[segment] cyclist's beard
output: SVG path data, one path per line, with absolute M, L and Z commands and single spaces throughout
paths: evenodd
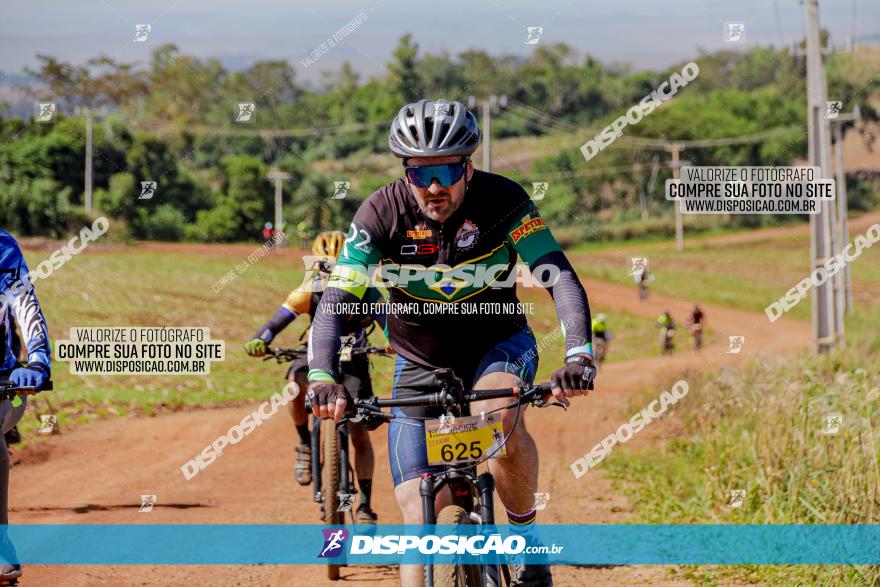
M 430 219 L 437 222 L 444 222 L 455 213 L 456 210 L 460 207 L 463 200 L 463 194 L 457 201 L 450 190 L 446 189 L 436 194 L 424 193 L 424 195 L 420 194 L 416 197 L 420 210 Z

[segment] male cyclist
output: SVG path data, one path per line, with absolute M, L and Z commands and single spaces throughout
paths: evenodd
M 702 310 L 698 304 L 695 304 L 693 309 L 687 320 L 687 325 L 694 343 L 695 348 L 700 349 L 702 346 L 702 339 L 705 322 L 705 316 Z
M 14 238 L 0 229 L 0 380 L 11 380 L 16 386 L 33 386 L 39 389 L 50 380 L 50 347 L 47 324 L 28 276 L 28 269 L 18 244 Z M 26 397 L 11 402 L 7 400 L 0 401 L 0 474 L 0 525 L 8 525 L 8 495 L 10 459 L 4 435 L 14 427 L 21 418 L 26 408 Z M 10 583 L 21 576 L 21 566 L 10 561 L 9 554 L 15 551 L 7 538 L 4 529 L 0 541 L 0 584 Z M 18 324 L 27 353 L 27 364 L 20 367 L 13 340 L 15 326 L 13 321 Z
M 268 346 L 277 335 L 300 315 L 307 315 L 313 320 L 332 264 L 339 255 L 346 235 L 339 231 L 319 233 L 312 246 L 312 252 L 321 258 L 300 286 L 291 292 L 286 300 L 271 319 L 258 330 L 254 338 L 244 345 L 248 355 L 257 357 L 265 355 Z M 355 466 L 361 498 L 357 513 L 358 523 L 375 524 L 377 517 L 370 505 L 374 460 L 373 450 L 367 430 L 359 424 L 349 424 L 350 436 L 355 453 Z M 311 445 L 307 414 L 304 403 L 304 393 L 300 393 L 290 404 L 292 416 L 300 441 L 296 448 L 295 477 L 299 485 L 308 485 L 311 481 Z M 346 389 L 354 398 L 365 399 L 373 395 L 367 354 L 351 355 L 350 360 L 342 361 L 342 379 Z M 350 319 L 342 330 L 344 335 L 355 337 L 354 348 L 367 346 L 365 328 L 373 321 L 373 317 L 355 316 Z M 308 386 L 307 378 L 308 364 L 304 358 L 294 361 L 287 374 L 288 379 L 295 382 L 299 390 L 306 390 Z
M 526 192 L 516 183 L 498 175 L 475 170 L 470 158 L 481 139 L 475 116 L 459 102 L 421 100 L 403 107 L 392 123 L 389 140 L 391 151 L 402 160 L 404 177 L 380 188 L 361 205 L 350 228 L 343 253 L 335 268 L 316 315 L 310 335 L 310 393 L 314 414 L 341 418 L 347 400 L 335 360 L 344 316 L 331 312 L 336 303 L 358 301 L 368 290 L 376 264 L 401 269 L 401 277 L 414 267 L 437 265 L 442 275 L 471 265 L 475 274 L 492 275 L 483 281 L 446 278 L 433 282 L 416 279 L 389 289 L 393 309 L 414 304 L 500 303 L 502 307 L 516 307 L 515 286 L 493 287 L 511 274 L 520 255 L 532 270 L 539 267 L 559 276 L 553 285 L 546 286 L 554 302 L 566 340 L 566 363 L 552 374 L 553 396 L 568 407 L 570 397 L 584 395 L 596 373 L 593 361 L 588 300 L 580 281 Z M 422 394 L 430 384 L 434 368 L 451 368 L 467 387 L 478 389 L 510 388 L 533 380 L 537 369 L 536 341 L 523 313 L 456 314 L 451 312 L 389 312 L 387 331 L 397 356 L 393 393 L 396 397 Z M 523 532 L 533 532 L 539 454 L 522 416 L 515 427 L 516 409 L 502 412 L 508 456 L 488 462 L 512 526 Z M 389 453 L 396 497 L 406 524 L 421 523 L 420 475 L 441 472 L 443 467 L 428 466 L 423 418 L 440 416 L 430 410 L 411 408 L 395 411 L 398 417 L 389 424 Z M 553 585 L 550 570 L 547 565 L 512 565 L 513 585 Z M 408 586 L 421 584 L 421 566 L 401 567 L 401 582 Z M 509 399 L 473 403 L 471 413 L 500 409 Z M 438 510 L 450 500 L 442 495 Z
M 658 328 L 660 328 L 660 343 L 663 353 L 671 352 L 673 349 L 673 338 L 676 325 L 668 309 L 663 314 L 658 318 L 657 323 Z
M 596 359 L 597 364 L 604 361 L 612 335 L 607 323 L 607 316 L 603 313 L 599 313 L 592 321 L 592 334 Z
M 643 267 L 639 274 L 637 278 L 639 290 L 639 299 L 643 301 L 647 300 L 648 296 L 648 284 L 651 280 L 651 278 L 646 267 Z

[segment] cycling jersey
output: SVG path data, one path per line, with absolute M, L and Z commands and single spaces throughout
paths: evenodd
M 597 319 L 593 319 L 592 324 L 592 331 L 594 335 L 603 335 L 607 332 L 608 328 L 606 323 Z
M 665 327 L 670 329 L 675 328 L 675 324 L 672 318 L 665 315 L 662 315 L 658 318 L 657 323 L 659 327 Z
M 515 285 L 510 278 L 519 255 L 533 269 L 542 264 L 560 275 L 556 283 L 548 287 L 564 330 L 568 354 L 592 353 L 589 308 L 585 291 L 527 193 L 515 182 L 487 172 L 475 171 L 461 206 L 443 224 L 430 219 L 422 212 L 405 179 L 396 180 L 375 192 L 360 206 L 348 233 L 343 252 L 334 269 L 313 324 L 310 338 L 315 360 L 310 361 L 312 380 L 335 378 L 335 357 L 341 323 L 331 310 L 334 303 L 360 301 L 372 287 L 371 276 L 381 262 L 384 275 L 412 275 L 412 270 L 427 269 L 434 279 L 410 279 L 407 284 L 389 282 L 391 309 L 386 320 L 391 345 L 399 355 L 423 365 L 437 367 L 453 366 L 462 355 L 478 359 L 494 347 L 526 328 L 526 318 L 518 304 Z M 458 304 L 457 312 L 426 312 L 425 303 Z M 468 312 L 466 304 L 472 308 L 492 308 L 496 311 Z
M 270 344 L 276 335 L 285 328 L 300 315 L 308 315 L 311 321 L 313 320 L 322 296 L 322 291 L 326 281 L 318 271 L 313 271 L 311 275 L 307 274 L 302 284 L 292 291 L 274 316 L 258 330 L 255 336 Z M 366 335 L 364 329 L 374 320 L 384 327 L 384 314 L 378 313 L 370 316 L 362 314 L 349 316 L 342 329 L 343 335 L 348 336 L 355 335 L 354 347 L 364 347 L 367 343 Z M 379 300 L 378 290 L 372 289 L 368 301 L 374 302 Z M 382 308 L 379 303 L 372 306 L 377 309 Z
M 43 365 L 48 372 L 50 368 L 50 345 L 47 324 L 28 276 L 28 269 L 18 244 L 12 236 L 0 229 L 0 373 L 9 373 L 19 364 L 13 340 L 14 334 L 13 318 L 19 326 L 27 353 L 27 363 Z

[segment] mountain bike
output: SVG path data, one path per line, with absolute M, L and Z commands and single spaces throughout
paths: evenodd
M 444 444 L 440 450 L 443 460 L 455 462 L 444 465 L 443 472 L 423 476 L 420 485 L 424 524 L 492 526 L 494 522 L 494 478 L 489 471 L 477 475 L 477 466 L 488 459 L 498 455 L 521 417 L 518 409 L 517 415 L 511 430 L 488 448 L 475 443 Z M 559 402 L 543 400 L 550 392 L 550 383 L 523 386 L 519 389 L 465 390 L 461 380 L 456 377 L 451 369 L 434 370 L 434 386 L 437 391 L 404 398 L 358 400 L 347 407 L 347 419 L 373 429 L 395 418 L 394 414 L 381 411 L 382 407 L 439 407 L 454 415 L 466 415 L 472 402 L 496 398 L 514 398 L 508 405 L 484 414 L 493 417 L 494 412 L 529 404 L 539 407 L 562 406 Z M 455 564 L 433 565 L 430 555 L 424 566 L 426 587 L 502 587 L 502 576 L 506 585 L 510 583 L 510 571 L 505 564 Z M 450 490 L 454 503 L 435 513 L 435 498 L 447 486 Z M 424 418 L 427 427 L 437 426 L 438 419 Z M 438 430 L 442 430 L 443 420 L 441 418 Z
M 703 325 L 700 323 L 694 323 L 689 325 L 690 338 L 692 342 L 694 350 L 700 350 L 703 345 Z
M 13 382 L 9 380 L 0 380 L 0 401 L 5 400 L 14 401 L 17 396 L 22 392 L 34 392 L 49 391 L 53 389 L 53 385 L 52 381 L 47 381 L 40 390 L 33 386 L 18 386 Z M 12 558 L 15 553 L 14 549 L 4 529 L 2 539 L 0 542 L 0 561 L 7 562 L 11 562 Z M 6 578 L 0 579 L 0 585 L 7 586 L 18 585 L 18 577 L 21 575 L 20 569 L 16 571 L 16 576 L 7 575 Z
M 313 500 L 321 505 L 321 520 L 328 525 L 341 525 L 346 523 L 344 515 L 348 512 L 352 526 L 357 523 L 353 505 L 354 497 L 358 492 L 355 486 L 355 476 L 350 457 L 349 429 L 345 421 L 336 422 L 331 418 L 318 419 L 312 416 L 311 439 L 311 461 L 313 485 Z M 307 355 L 307 347 L 267 349 L 267 354 L 265 360 L 275 358 L 278 363 L 289 362 Z M 374 346 L 349 348 L 351 356 L 368 355 L 391 356 L 386 348 Z M 340 565 L 328 565 L 328 579 L 338 580 Z M 307 411 L 310 407 L 306 398 Z
M 608 342 L 604 336 L 598 336 L 594 335 L 593 340 L 593 347 L 595 354 L 596 365 L 598 366 L 604 362 L 607 354 Z
M 674 339 L 675 327 L 661 326 L 660 337 L 660 342 L 662 354 L 671 354 L 674 350 Z

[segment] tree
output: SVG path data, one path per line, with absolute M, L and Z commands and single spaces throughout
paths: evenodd
M 411 33 L 407 33 L 401 37 L 397 47 L 393 53 L 393 60 L 388 66 L 396 92 L 404 102 L 412 102 L 422 97 L 422 91 L 421 82 L 418 70 L 418 45 L 413 42 Z

